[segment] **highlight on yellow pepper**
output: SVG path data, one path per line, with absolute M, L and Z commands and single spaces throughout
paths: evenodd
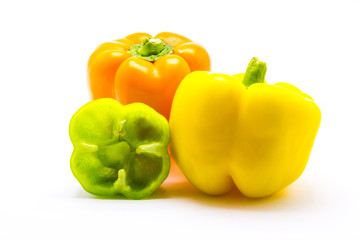
M 299 178 L 306 166 L 320 123 L 321 115 L 320 110 L 311 97 L 289 83 L 277 83 L 272 85 L 265 83 L 266 64 L 254 57 L 250 62 L 245 73 L 232 76 L 228 75 L 201 71 L 191 73 L 185 77 L 178 88 L 174 98 L 170 116 L 171 139 L 170 146 L 171 154 L 186 178 L 196 187 L 203 192 L 216 195 L 226 193 L 235 186 L 246 196 L 252 198 L 262 198 L 273 194 L 285 188 Z

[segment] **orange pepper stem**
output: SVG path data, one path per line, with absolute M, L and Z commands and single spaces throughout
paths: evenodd
M 167 55 L 172 53 L 173 51 L 173 47 L 163 42 L 161 39 L 157 38 L 148 38 L 139 44 L 130 46 L 129 53 L 133 56 L 139 57 L 148 61 L 152 62 L 156 61 L 159 57 Z
M 265 76 L 267 69 L 266 63 L 259 60 L 258 58 L 254 57 L 250 60 L 247 69 L 244 76 L 243 83 L 246 87 L 248 87 L 255 83 L 264 83 L 265 77 Z
M 149 38 L 144 41 L 142 46 L 138 49 L 138 53 L 142 55 L 143 56 L 157 55 L 158 54 L 164 49 L 163 43 L 160 39 L 156 38 Z

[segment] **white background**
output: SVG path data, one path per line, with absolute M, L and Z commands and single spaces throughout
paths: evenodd
M 360 51 L 360 5 L 358 1 L 313 1 L 309 2 L 247 1 L 122 1 L 0 1 L 0 93 L 1 115 L 0 134 L 1 138 L 0 173 L 0 239 L 132 239 L 140 237 L 148 239 L 214 239 L 359 239 L 360 189 L 359 165 L 360 131 L 359 123 Z M 231 74 L 244 72 L 251 57 L 256 56 L 267 62 L 268 70 L 266 79 L 270 84 L 281 81 L 293 84 L 312 96 L 322 111 L 322 121 L 308 165 L 301 178 L 285 190 L 267 199 L 251 200 L 245 198 L 235 191 L 225 196 L 211 197 L 199 192 L 190 185 L 168 181 L 147 200 L 133 201 L 120 198 L 102 199 L 86 193 L 72 175 L 69 164 L 72 146 L 68 136 L 68 124 L 73 113 L 89 100 L 86 78 L 87 59 L 99 44 L 137 32 L 147 32 L 154 35 L 163 31 L 176 32 L 202 44 L 211 55 L 213 71 Z

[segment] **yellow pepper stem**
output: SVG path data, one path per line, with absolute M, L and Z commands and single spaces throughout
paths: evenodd
M 250 60 L 247 69 L 244 76 L 243 83 L 246 87 L 248 87 L 255 83 L 264 83 L 266 71 L 267 71 L 266 63 L 259 60 L 258 58 L 254 57 Z

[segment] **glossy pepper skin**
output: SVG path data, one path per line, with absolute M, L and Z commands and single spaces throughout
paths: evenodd
M 170 118 L 171 139 L 170 148 L 172 156 L 186 177 L 195 187 L 208 194 L 222 194 L 228 192 L 234 185 L 246 196 L 252 198 L 262 198 L 273 194 L 283 189 L 300 177 L 308 161 L 315 137 L 319 127 L 321 115 L 318 107 L 310 96 L 301 92 L 298 88 L 286 83 L 278 83 L 273 85 L 265 84 L 264 79 L 266 68 L 266 64 L 253 57 L 245 74 L 240 74 L 233 76 L 207 72 L 195 72 L 190 74 L 182 81 L 175 95 Z
M 70 162 L 72 172 L 84 189 L 90 193 L 103 196 L 111 196 L 120 194 L 132 199 L 140 199 L 145 198 L 154 192 L 167 177 L 170 169 L 170 160 L 167 148 L 170 137 L 169 125 L 166 119 L 148 106 L 141 103 L 135 103 L 124 106 L 114 99 L 108 99 L 104 98 L 87 103 L 74 114 L 70 122 L 69 132 L 74 148 Z
M 88 80 L 92 99 L 107 98 L 111 98 L 116 99 L 123 104 L 127 104 L 135 102 L 141 102 L 146 104 L 153 108 L 168 119 L 174 94 L 178 86 L 184 77 L 191 72 L 199 70 L 210 71 L 210 59 L 206 50 L 198 44 L 183 36 L 174 33 L 164 32 L 153 37 L 146 33 L 135 33 L 130 35 L 125 38 L 102 44 L 94 51 L 89 60 L 88 65 Z

